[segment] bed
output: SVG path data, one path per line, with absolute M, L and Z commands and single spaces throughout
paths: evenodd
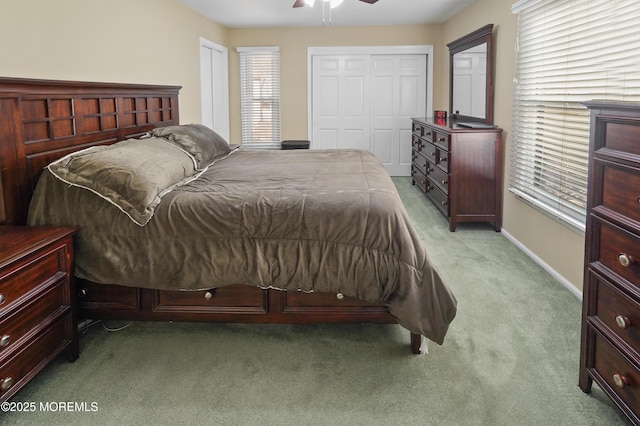
M 276 323 L 330 323 L 334 322 L 399 323 L 410 331 L 412 352 L 419 353 L 422 336 L 441 345 L 456 311 L 456 300 L 431 263 L 414 230 L 390 179 L 377 159 L 366 151 L 346 150 L 243 151 L 218 140 L 210 149 L 203 126 L 179 126 L 178 87 L 7 79 L 0 79 L 0 129 L 2 161 L 2 201 L 0 220 L 7 224 L 78 226 L 75 251 L 79 317 L 95 319 L 201 321 Z M 127 194 L 102 183 L 111 182 L 118 168 L 125 168 Z

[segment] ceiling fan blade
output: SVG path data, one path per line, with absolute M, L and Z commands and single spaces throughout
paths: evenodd
M 377 2 L 379 0 L 359 0 L 361 1 L 369 4 L 373 4 Z
M 294 4 L 293 3 L 293 8 L 295 8 L 302 7 L 306 5 L 304 1 L 305 0 L 296 0 Z

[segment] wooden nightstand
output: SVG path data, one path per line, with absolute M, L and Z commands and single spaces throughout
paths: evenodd
M 7 226 L 0 226 L 0 402 L 8 400 L 30 381 L 33 377 L 65 350 L 71 362 L 79 357 L 75 305 L 75 290 L 72 276 L 74 228 Z

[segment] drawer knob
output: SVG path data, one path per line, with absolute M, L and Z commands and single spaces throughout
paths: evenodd
M 613 376 L 613 380 L 615 384 L 618 388 L 622 389 L 629 385 L 629 379 L 623 375 L 618 373 L 614 373 Z
M 449 182 L 447 180 L 443 180 L 440 182 L 444 185 L 445 185 Z
M 6 299 L 6 294 L 0 293 L 0 305 L 4 303 Z
M 83 298 L 87 296 L 88 292 L 86 288 L 82 288 L 78 290 L 78 297 Z
M 446 206 L 448 204 L 447 201 L 441 201 L 441 205 L 444 206 Z
M 11 336 L 8 334 L 4 334 L 0 339 L 0 347 L 4 347 L 8 346 L 11 340 Z
M 13 378 L 11 377 L 7 377 L 0 381 L 0 390 L 5 391 L 9 389 L 13 383 Z
M 634 259 L 630 256 L 624 253 L 620 253 L 622 254 L 619 254 L 618 259 L 619 263 L 624 267 L 628 267 L 631 266 L 632 263 L 634 263 Z
M 432 156 L 435 156 L 437 154 L 435 153 L 437 152 L 434 151 L 430 152 L 431 157 Z
M 343 300 L 345 296 L 341 293 L 337 293 L 336 296 L 337 299 L 339 300 Z
M 620 329 L 626 329 L 630 327 L 631 323 L 631 322 L 628 317 L 621 315 L 617 315 L 615 318 L 616 323 Z
M 206 291 L 208 292 L 205 292 L 204 297 L 207 301 L 208 300 L 212 299 L 213 295 L 214 294 L 210 291 Z

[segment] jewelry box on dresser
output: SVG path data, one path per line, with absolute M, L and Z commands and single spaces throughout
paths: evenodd
M 583 294 L 582 333 L 579 384 L 583 392 L 589 392 L 594 381 L 634 424 L 640 424 L 640 166 L 640 104 L 593 101 L 584 104 L 591 110 L 587 220 L 585 240 L 585 270 Z

